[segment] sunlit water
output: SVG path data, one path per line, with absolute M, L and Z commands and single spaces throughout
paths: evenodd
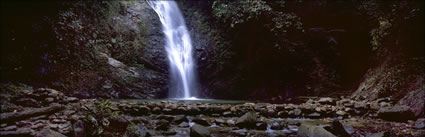
M 147 0 L 148 4 L 153 8 L 158 15 L 162 24 L 163 32 L 165 34 L 166 42 L 166 49 L 170 65 L 170 91 L 169 98 L 180 98 L 185 99 L 194 100 L 196 95 L 196 82 L 195 77 L 194 62 L 192 56 L 192 44 L 191 39 L 189 34 L 183 17 L 175 1 L 167 0 L 159 1 L 151 0 Z

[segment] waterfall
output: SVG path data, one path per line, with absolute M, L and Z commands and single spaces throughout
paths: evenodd
M 168 0 L 158 1 L 150 0 L 146 0 L 152 9 L 158 14 L 160 21 L 162 25 L 163 32 L 165 35 L 166 43 L 165 47 L 167 54 L 169 62 L 170 70 L 170 83 L 169 98 L 182 98 L 186 99 L 195 98 L 196 94 L 196 84 L 194 68 L 194 62 L 192 56 L 192 42 L 183 17 L 175 1 Z

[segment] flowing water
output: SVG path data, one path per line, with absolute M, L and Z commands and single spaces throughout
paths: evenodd
M 168 55 L 170 70 L 170 91 L 169 98 L 196 99 L 196 85 L 194 65 L 194 61 L 192 57 L 192 42 L 183 17 L 175 1 L 167 0 L 160 1 L 148 0 L 148 4 L 153 8 L 158 15 L 162 24 L 163 32 L 165 35 L 166 41 L 166 45 L 165 47 Z

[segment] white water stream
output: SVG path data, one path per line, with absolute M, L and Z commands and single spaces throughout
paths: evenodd
M 192 42 L 183 17 L 175 1 L 167 0 L 158 1 L 152 0 L 147 0 L 148 4 L 153 8 L 158 15 L 160 20 L 162 24 L 163 33 L 165 34 L 166 44 L 165 48 L 167 52 L 170 65 L 170 91 L 169 98 L 192 99 L 196 99 L 196 85 L 194 65 L 194 61 L 192 57 Z

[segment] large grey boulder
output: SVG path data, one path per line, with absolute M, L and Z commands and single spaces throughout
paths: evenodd
M 425 127 L 425 118 L 419 118 L 421 119 L 417 119 L 414 126 L 416 127 L 414 128 L 420 129 L 424 129 Z
M 384 120 L 395 121 L 406 121 L 414 118 L 414 114 L 411 110 L 409 106 L 401 105 L 396 105 L 392 107 L 384 107 L 379 109 L 378 113 L 378 117 L 384 119 Z
M 236 124 L 235 122 L 236 126 L 237 126 L 241 128 L 254 128 L 256 126 L 257 118 L 257 114 L 254 112 L 248 112 L 242 116 L 241 117 L 237 119 Z
M 60 133 L 50 129 L 44 129 L 40 131 L 34 134 L 36 135 L 33 136 L 38 137 L 68 137 Z
M 201 125 L 196 124 L 194 125 L 190 128 L 190 136 L 193 137 L 208 137 L 210 136 L 210 132 L 207 127 L 205 127 Z
M 302 124 L 299 129 L 297 135 L 299 137 L 336 137 L 336 136 L 322 127 L 313 125 L 306 124 Z

